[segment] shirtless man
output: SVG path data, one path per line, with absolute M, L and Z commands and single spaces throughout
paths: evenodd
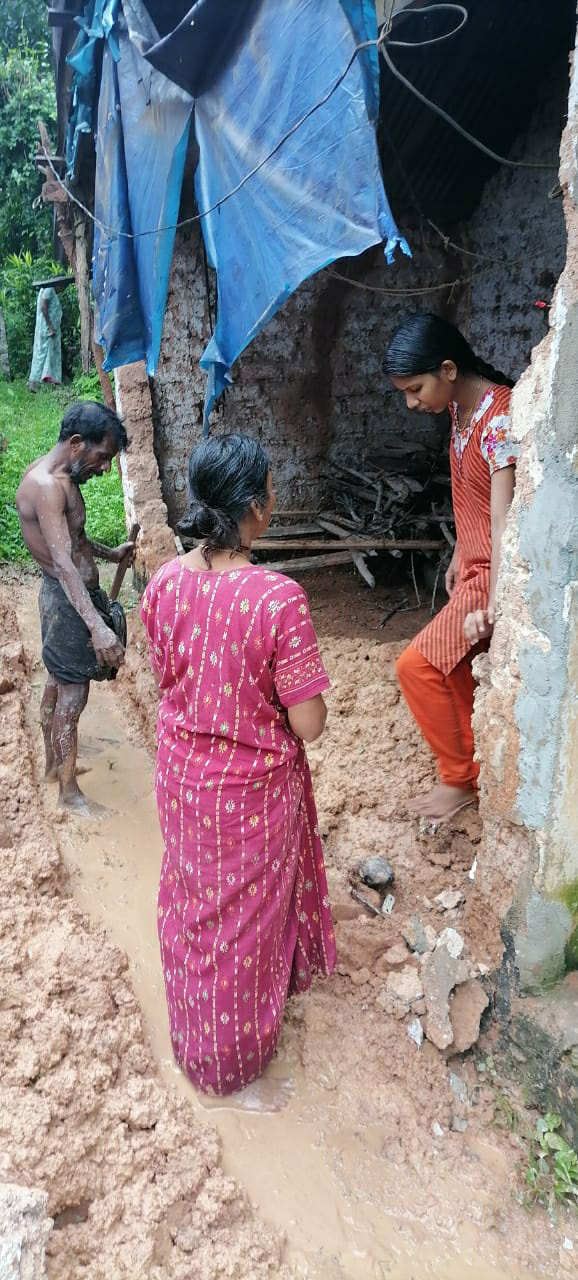
M 40 708 L 46 758 L 46 778 L 59 780 L 59 805 L 84 813 L 94 812 L 76 782 L 77 732 L 79 718 L 88 700 L 90 679 L 113 679 L 124 660 L 126 628 L 121 607 L 110 602 L 100 587 L 95 557 L 116 563 L 135 550 L 132 543 L 125 543 L 114 549 L 88 540 L 85 531 L 86 508 L 79 485 L 110 470 L 112 459 L 128 445 L 126 431 L 114 411 L 96 402 L 73 403 L 63 417 L 58 443 L 25 471 L 15 498 L 23 540 L 44 574 L 39 599 L 43 645 L 42 657 L 49 674 Z

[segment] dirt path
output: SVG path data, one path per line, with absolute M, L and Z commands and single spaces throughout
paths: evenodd
M 562 1235 L 538 1215 L 529 1220 L 511 1197 L 517 1140 L 492 1128 L 493 1097 L 481 1084 L 471 1061 L 454 1058 L 450 1066 L 428 1041 L 419 1049 L 408 1039 L 406 1024 L 380 1003 L 385 971 L 377 972 L 384 947 L 400 939 L 399 922 L 418 907 L 423 920 L 435 919 L 433 896 L 445 887 L 466 887 L 478 835 L 477 818 L 468 816 L 445 843 L 427 846 L 404 817 L 399 797 L 431 770 L 429 760 L 400 710 L 393 680 L 394 645 L 386 642 L 362 603 L 344 620 L 339 597 L 317 597 L 317 622 L 333 682 L 330 733 L 312 755 L 322 829 L 325 835 L 341 960 L 339 976 L 291 1003 L 278 1056 L 263 1085 L 245 1104 L 202 1100 L 172 1063 L 156 937 L 155 900 L 161 849 L 154 802 L 150 754 L 135 739 L 150 735 L 150 719 L 143 717 L 141 733 L 128 696 L 138 682 L 141 702 L 148 678 L 135 641 L 129 677 L 120 688 L 94 685 L 81 728 L 81 758 L 90 769 L 81 783 L 90 797 L 112 808 L 111 816 L 99 826 L 70 821 L 55 823 L 53 790 L 42 794 L 42 819 L 57 835 L 69 876 L 69 887 L 80 908 L 129 957 L 129 973 L 166 1096 L 167 1113 L 179 1098 L 190 1120 L 190 1140 L 214 1146 L 214 1125 L 222 1141 L 222 1168 L 244 1187 L 261 1218 L 287 1239 L 283 1256 L 293 1275 L 318 1280 L 426 1280 L 519 1280 L 558 1275 Z M 360 855 L 385 852 L 396 868 L 396 904 L 391 924 L 373 920 L 352 906 L 347 876 Z M 182 1277 L 282 1275 L 274 1237 L 237 1210 L 245 1237 L 230 1248 L 248 1246 L 246 1262 L 239 1253 L 238 1270 L 186 1270 Z M 39 766 L 36 708 L 44 677 L 38 662 L 36 583 L 24 583 L 17 600 L 20 629 L 33 656 L 28 726 Z M 114 1280 L 124 1271 L 86 1271 L 54 1270 L 54 1277 L 101 1276 Z M 162 1270 L 134 1271 L 134 1276 L 180 1277 L 176 1258 Z M 251 1256 L 250 1230 L 256 1231 L 263 1257 Z M 465 1132 L 451 1131 L 457 1112 L 464 1120 Z M 65 1228 L 68 1234 L 89 1230 L 89 1223 Z M 371 639 L 358 639 L 371 622 Z

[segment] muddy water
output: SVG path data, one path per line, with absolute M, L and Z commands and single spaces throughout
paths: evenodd
M 59 825 L 59 838 L 70 875 L 71 889 L 81 905 L 127 953 L 153 1051 L 166 1085 L 187 1097 L 196 1113 L 217 1126 L 222 1139 L 224 1169 L 238 1179 L 263 1217 L 286 1235 L 286 1260 L 293 1265 L 295 1276 L 319 1280 L 466 1280 L 527 1280 L 548 1273 L 489 1262 L 485 1233 L 475 1225 L 484 1207 L 484 1172 L 508 1178 L 495 1144 L 478 1140 L 473 1157 L 478 1162 L 481 1186 L 473 1206 L 460 1176 L 440 1175 L 432 1164 L 415 1162 L 415 1184 L 400 1176 L 384 1155 L 384 1137 L 375 1126 L 348 1125 L 348 1115 L 331 1107 L 331 1044 L 328 1048 L 327 1104 L 317 1082 L 309 1081 L 290 1038 L 262 1081 L 241 1099 L 211 1102 L 199 1096 L 173 1063 L 156 938 L 156 893 L 161 851 L 152 783 L 152 765 L 145 751 L 129 745 L 113 687 L 94 685 L 81 725 L 80 762 L 89 769 L 81 781 L 87 795 L 112 811 L 99 825 L 69 819 Z M 29 646 L 36 634 L 35 600 L 32 592 L 22 619 Z M 428 1214 L 428 1181 L 435 1185 L 435 1201 L 445 1201 L 444 1216 Z M 33 674 L 34 699 L 39 698 L 43 682 L 42 668 L 37 664 Z M 56 801 L 53 788 L 46 804 L 52 809 Z

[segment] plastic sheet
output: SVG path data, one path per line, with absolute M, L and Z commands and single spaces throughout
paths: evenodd
M 72 178 L 75 172 L 76 155 L 81 134 L 93 133 L 96 102 L 98 98 L 98 62 L 102 41 L 107 40 L 114 58 L 119 56 L 116 28 L 119 0 L 89 0 L 82 15 L 76 19 L 79 30 L 74 46 L 67 60 L 75 72 L 72 89 L 71 105 L 68 122 L 66 145 L 67 177 Z
M 103 60 L 96 152 L 95 215 L 105 226 L 132 233 L 134 239 L 107 233 L 95 226 L 94 263 L 94 288 L 97 310 L 97 337 L 105 351 L 106 370 L 145 357 L 148 375 L 154 375 L 158 359 L 175 233 L 171 228 L 177 220 L 193 99 L 146 61 L 143 52 L 159 38 L 141 0 L 122 0 L 123 17 L 118 22 L 118 62 L 107 47 Z
M 208 372 L 205 425 L 214 401 L 231 382 L 230 370 L 235 360 L 302 281 L 338 258 L 357 255 L 382 240 L 390 262 L 397 246 L 409 254 L 409 248 L 396 229 L 383 187 L 372 117 L 376 110 L 376 87 L 371 58 L 356 58 L 336 91 L 279 146 L 280 140 L 333 86 L 345 68 L 359 38 L 376 38 L 375 8 L 361 0 L 262 0 L 247 37 L 231 63 L 195 102 L 195 126 L 200 155 L 196 178 L 198 208 L 219 207 L 202 219 L 208 257 L 218 276 L 218 314 L 216 328 L 200 362 Z M 218 203 L 277 146 L 274 156 L 227 201 Z

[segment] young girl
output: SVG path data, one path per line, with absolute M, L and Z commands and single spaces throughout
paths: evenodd
M 434 820 L 447 819 L 475 801 L 478 765 L 474 763 L 474 742 L 471 724 L 474 688 L 471 665 L 474 655 L 488 647 L 495 620 L 495 598 L 502 535 L 513 494 L 517 448 L 511 441 L 509 410 L 512 382 L 476 356 L 464 337 L 452 324 L 434 314 L 414 314 L 403 320 L 392 335 L 383 368 L 397 389 L 405 394 L 408 409 L 437 414 L 449 408 L 451 419 L 450 463 L 457 540 L 445 580 L 449 602 L 417 636 L 397 661 L 397 676 L 409 708 L 436 757 L 440 781 L 427 795 L 418 797 L 410 803 L 411 812 Z

